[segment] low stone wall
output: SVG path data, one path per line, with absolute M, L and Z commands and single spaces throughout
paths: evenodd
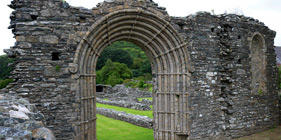
M 40 140 L 44 139 L 49 140 L 54 140 L 56 139 L 53 134 L 50 130 L 44 127 L 45 118 L 44 117 L 40 112 L 38 112 L 34 104 L 30 104 L 28 100 L 5 94 L 0 94 L 0 139 L 7 140 Z
M 105 104 L 110 105 L 122 107 L 132 109 L 138 110 L 145 111 L 151 110 L 151 107 L 148 105 L 144 104 L 131 101 L 116 101 L 104 100 L 97 98 L 97 103 Z
M 126 101 L 129 100 L 133 101 L 137 99 L 135 98 L 141 98 L 152 97 L 152 92 L 149 92 L 141 90 L 137 88 L 128 88 L 124 85 L 117 85 L 113 87 L 107 85 L 106 92 L 97 92 L 97 97 L 100 98 L 106 98 L 112 100 L 123 100 L 125 99 Z
M 149 105 L 153 105 L 153 101 L 151 101 L 147 99 L 142 99 L 141 102 L 143 104 Z
M 124 121 L 132 124 L 146 128 L 152 129 L 153 127 L 153 119 L 146 116 L 136 115 L 129 114 L 125 112 L 116 111 L 112 109 L 101 108 L 97 108 L 97 113 L 105 116 L 111 118 L 118 120 Z

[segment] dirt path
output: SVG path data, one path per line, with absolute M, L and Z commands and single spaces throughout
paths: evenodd
M 237 139 L 233 139 L 236 140 L 281 140 L 281 126 L 278 126 L 278 127 L 270 129 L 270 130 L 256 134 L 252 135 Z

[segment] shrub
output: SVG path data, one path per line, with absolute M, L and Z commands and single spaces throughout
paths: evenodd
M 13 82 L 13 79 L 6 79 L 4 80 L 0 80 L 0 89 L 6 88 L 9 83 Z
M 58 73 L 60 70 L 60 66 L 58 65 L 56 65 L 55 68 Z
M 138 85 L 138 87 L 142 89 L 143 87 L 144 89 L 144 81 L 141 80 Z
M 143 88 L 147 88 L 148 86 L 148 84 L 143 84 Z
M 127 84 L 127 87 L 136 88 L 138 85 L 138 83 L 134 81 L 130 82 Z
M 132 78 L 132 74 L 133 75 L 129 68 L 128 68 L 126 64 L 119 63 L 117 62 L 113 62 L 109 59 L 108 59 L 104 67 L 102 67 L 102 69 L 96 72 L 97 76 L 97 83 L 100 84 L 107 84 L 112 86 L 118 84 L 122 84 L 122 83 L 124 79 L 128 79 Z
M 123 82 L 123 84 L 127 84 L 131 82 L 131 79 L 125 79 Z
M 12 74 L 9 73 L 14 69 L 8 65 L 10 64 L 8 63 L 13 63 L 14 61 L 14 59 L 6 57 L 8 56 L 6 55 L 1 55 L 0 58 L 0 79 L 5 79 Z
M 262 95 L 263 92 L 260 88 L 258 91 L 259 95 Z
M 123 79 L 118 77 L 114 75 L 110 75 L 106 83 L 112 86 L 113 87 L 118 84 L 122 84 L 123 83 Z

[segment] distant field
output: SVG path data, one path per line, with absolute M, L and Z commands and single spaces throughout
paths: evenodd
M 122 121 L 116 120 L 97 114 L 97 139 L 100 140 L 153 140 L 153 129 L 150 129 L 144 128 L 127 123 Z
M 120 107 L 109 105 L 102 104 L 98 103 L 96 103 L 96 106 L 100 108 L 104 108 L 113 109 L 117 111 L 125 111 L 126 113 L 138 115 L 149 116 L 147 117 L 153 118 L 153 112 L 152 110 L 148 111 L 143 111 L 131 109 Z

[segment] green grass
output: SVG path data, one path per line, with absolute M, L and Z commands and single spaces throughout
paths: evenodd
M 153 91 L 153 86 L 151 87 L 149 87 L 148 91 L 151 92 Z
M 138 98 L 139 103 L 140 102 L 144 99 L 148 99 L 148 100 L 152 101 L 152 98 Z
M 149 116 L 147 117 L 153 118 L 153 112 L 152 110 L 148 111 L 143 111 L 131 109 L 120 107 L 109 105 L 102 104 L 98 103 L 96 103 L 96 106 L 100 108 L 104 108 L 113 109 L 117 111 L 125 111 L 126 113 L 138 115 Z
M 100 140 L 153 140 L 153 129 L 150 129 L 144 128 L 127 123 L 122 121 L 116 120 L 97 114 L 97 119 L 98 117 L 97 124 L 97 139 Z

